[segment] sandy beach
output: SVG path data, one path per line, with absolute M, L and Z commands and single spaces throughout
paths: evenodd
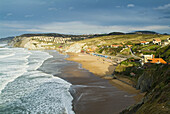
M 68 53 L 69 57 L 69 58 L 65 59 L 67 60 L 74 61 L 79 63 L 82 64 L 82 67 L 88 70 L 97 76 L 102 77 L 104 79 L 110 80 L 108 81 L 114 86 L 115 86 L 120 89 L 129 93 L 134 94 L 134 98 L 136 102 L 140 102 L 143 97 L 146 94 L 144 93 L 140 93 L 140 91 L 135 89 L 135 88 L 127 84 L 123 83 L 123 82 L 116 79 L 112 79 L 111 77 L 107 77 L 107 76 L 112 75 L 116 66 L 111 63 L 112 62 L 107 62 L 107 61 L 100 57 L 93 56 L 88 54 L 78 53 Z M 132 82 L 129 79 L 121 77 L 121 79 L 119 80 L 122 80 L 130 84 Z
M 110 63 L 104 60 L 103 58 L 99 57 L 93 56 L 86 54 L 78 53 L 80 54 L 74 53 L 67 53 L 69 54 L 69 58 L 65 59 L 67 60 L 74 61 L 79 63 L 82 64 L 82 67 L 88 70 L 96 75 L 101 76 L 107 75 L 111 75 L 113 73 L 114 69 L 115 66 L 114 66 Z
M 113 72 L 108 69 L 113 66 L 109 63 L 106 63 L 106 61 L 103 63 L 102 61 L 98 62 L 95 57 L 88 55 L 83 55 L 77 56 L 77 54 L 73 55 L 71 55 L 66 61 L 64 56 L 55 52 L 49 52 L 53 57 L 44 62 L 42 66 L 41 65 L 41 70 L 45 72 L 61 78 L 67 81 L 72 84 L 70 90 L 71 93 L 73 97 L 73 109 L 76 114 L 118 114 L 119 112 L 135 103 L 136 103 L 134 96 L 136 96 L 136 93 L 128 92 L 118 87 L 124 86 L 119 83 L 121 82 L 113 83 L 112 79 L 108 80 L 104 79 L 103 75 L 108 74 L 109 75 Z M 90 65 L 88 64 L 85 65 L 85 63 L 90 63 Z M 95 72 L 98 76 L 94 75 Z M 100 67 L 96 67 L 98 66 L 102 66 L 102 68 Z M 102 75 L 98 75 L 101 73 Z M 110 81 L 112 81 L 112 83 L 110 83 Z M 74 57 L 74 60 L 70 60 L 73 59 Z M 75 61 L 77 62 L 72 62 Z M 131 88 L 133 87 L 128 87 Z

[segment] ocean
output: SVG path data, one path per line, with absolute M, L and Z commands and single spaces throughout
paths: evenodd
M 41 114 L 39 113 L 48 114 L 74 114 L 74 113 L 72 109 L 72 102 L 73 98 L 70 93 L 69 90 L 71 84 L 64 80 L 60 78 L 44 72 L 40 70 L 39 69 L 39 68 L 43 63 L 46 60 L 53 57 L 54 56 L 49 55 L 49 53 L 42 51 L 32 51 L 22 48 L 11 48 L 4 45 L 6 44 L 0 44 L 0 47 L 4 46 L 2 47 L 4 48 L 0 48 L 0 114 Z

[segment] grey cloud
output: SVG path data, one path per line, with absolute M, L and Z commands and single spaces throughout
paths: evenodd
M 160 6 L 154 9 L 159 10 L 163 10 L 170 9 L 170 4 L 165 4 L 164 6 Z
M 135 7 L 135 5 L 133 4 L 128 4 L 127 6 L 128 8 L 133 7 Z

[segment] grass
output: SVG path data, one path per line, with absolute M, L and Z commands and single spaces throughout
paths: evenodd
M 126 43 L 129 42 L 136 43 L 140 43 L 140 41 L 149 41 L 149 42 L 153 40 L 155 38 L 161 38 L 159 39 L 164 40 L 168 38 L 169 36 L 170 38 L 170 35 L 148 35 L 144 34 L 142 35 L 134 34 L 132 35 L 115 35 L 105 36 L 89 39 L 85 39 L 87 40 L 78 41 L 81 43 L 88 43 L 88 45 L 100 45 L 98 44 L 106 45 L 117 44 L 121 44 L 122 42 Z
M 156 51 L 157 49 L 161 47 L 162 46 L 156 45 L 148 45 L 145 47 L 141 49 L 144 50 L 152 50 Z
M 126 55 L 130 55 L 130 49 L 128 48 L 129 49 L 125 49 L 119 54 Z

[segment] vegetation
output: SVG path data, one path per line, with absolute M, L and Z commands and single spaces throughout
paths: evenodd
M 156 55 L 154 56 L 159 57 L 160 57 L 167 61 L 168 62 L 170 62 L 170 45 L 168 45 L 162 48 L 160 48 L 156 51 Z
M 144 70 L 142 74 L 138 79 L 139 79 L 138 81 L 140 89 L 144 87 L 146 92 L 147 90 L 147 93 L 144 98 L 143 101 L 135 105 L 134 105 L 127 109 L 126 109 L 120 113 L 123 114 L 160 114 L 166 114 L 170 113 L 170 97 L 169 99 L 170 94 L 170 90 L 169 86 L 170 76 L 169 66 L 167 65 L 160 65 L 152 64 L 152 66 L 148 66 L 147 69 Z
M 88 39 L 80 41 L 79 42 L 87 43 L 87 42 L 91 44 L 92 45 L 104 45 L 102 44 L 106 45 L 119 44 L 125 43 L 126 45 L 126 43 L 129 44 L 139 44 L 141 40 L 142 41 L 149 41 L 149 42 L 153 40 L 155 38 L 161 38 L 159 39 L 164 40 L 168 38 L 166 37 L 170 37 L 170 35 L 166 35 L 150 34 L 127 34 L 123 35 L 113 35 L 105 36 L 97 37 L 92 39 Z
M 108 55 L 113 55 L 114 56 L 118 54 L 122 49 L 122 47 L 115 48 L 107 47 L 102 47 L 104 48 L 100 47 L 96 50 L 96 52 Z
M 159 45 L 147 44 L 149 45 L 136 45 L 132 47 L 132 51 L 136 53 L 135 54 L 139 56 L 141 53 L 144 54 L 156 54 L 156 51 L 160 48 L 162 47 Z
M 115 70 L 115 74 L 122 75 L 126 76 L 127 78 L 131 77 L 135 78 L 133 80 L 135 79 L 137 83 L 137 79 L 143 72 L 143 68 L 142 70 L 140 62 L 135 62 L 135 59 L 134 58 L 130 58 L 126 60 L 121 62 L 116 68 Z M 131 75 L 132 72 L 134 75 Z

